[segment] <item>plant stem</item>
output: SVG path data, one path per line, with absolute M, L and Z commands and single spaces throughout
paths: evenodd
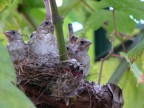
M 46 9 L 46 19 L 52 21 L 51 15 L 50 2 L 49 0 L 44 0 L 44 4 Z
M 80 0 L 83 4 L 89 8 L 92 12 L 95 12 L 95 8 L 94 10 L 86 1 L 82 0 Z
M 61 61 L 64 61 L 68 59 L 67 52 L 65 45 L 64 36 L 62 27 L 63 23 L 63 19 L 62 18 L 59 14 L 56 4 L 55 0 L 50 0 L 51 9 L 52 13 L 52 17 L 56 32 L 58 46 L 59 50 L 60 58 Z
M 98 83 L 100 86 L 102 74 L 103 65 L 106 59 L 108 59 L 113 53 L 114 47 L 113 43 L 114 44 L 115 39 L 117 35 L 117 30 L 116 19 L 115 14 L 115 10 L 114 8 L 112 14 L 114 26 L 114 34 L 111 39 L 111 45 L 112 43 L 111 48 L 111 49 L 108 54 L 108 55 L 101 59 L 100 72 L 99 71 Z

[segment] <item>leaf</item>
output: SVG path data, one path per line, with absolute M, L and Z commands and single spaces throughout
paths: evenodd
M 1 43 L 0 41 L 0 80 L 6 80 L 11 82 L 16 83 L 16 76 L 13 64 L 12 63 L 10 56 L 9 57 L 8 50 L 7 51 L 6 47 L 4 47 Z M 1 34 L 0 34 L 1 37 L 3 35 Z
M 122 0 L 124 1 L 116 0 L 101 0 L 101 1 L 96 3 L 95 5 L 96 9 L 97 9 L 95 13 L 90 16 L 89 20 L 88 25 L 94 27 L 96 29 L 101 26 L 106 22 L 108 22 L 107 27 L 107 28 L 109 31 L 113 31 L 114 27 L 113 26 L 113 19 L 112 12 L 114 11 L 107 10 L 106 12 L 106 8 L 112 7 L 113 9 L 114 7 L 116 19 L 117 31 L 129 33 L 127 32 L 131 32 L 137 25 L 130 17 L 131 14 L 135 19 L 139 20 L 143 18 L 144 16 L 143 12 L 144 10 L 144 2 L 142 2 L 139 0 Z M 111 14 L 108 13 L 111 12 Z M 102 14 L 101 12 L 102 10 Z M 90 20 L 91 19 L 93 20 Z
M 128 68 L 129 67 L 129 63 L 124 59 L 126 58 L 123 58 L 120 63 L 116 69 L 113 73 L 111 77 L 108 82 L 109 83 L 111 83 L 118 84 L 118 83 L 121 79 L 124 74 Z M 140 34 L 136 36 L 135 40 L 132 44 L 129 49 L 131 49 L 137 45 L 137 44 L 141 42 L 142 39 L 143 41 L 144 37 L 142 34 Z
M 13 85 L 16 84 L 16 75 L 13 64 L 12 63 L 11 59 L 8 53 L 8 51 L 1 43 L 0 41 L 0 108 L 35 108 L 34 106 L 26 96 L 15 86 Z M 1 32 L 0 35 L 1 36 L 2 36 Z M 14 83 L 11 83 L 12 82 Z
M 23 93 L 16 87 L 11 83 L 10 83 L 7 81 L 0 81 L 0 108 L 35 108 L 31 101 L 23 94 L 25 93 Z
M 144 92 L 143 94 L 144 89 L 144 85 L 142 84 L 137 85 L 137 83 L 136 85 L 137 81 L 134 77 L 132 72 L 126 71 L 119 84 L 122 89 L 123 87 L 124 102 L 125 100 L 124 108 L 144 108 L 143 98 L 144 96 Z
M 5 7 L 9 5 L 12 0 L 0 0 L 0 11 L 2 11 Z
M 132 73 L 133 72 L 139 83 L 143 82 L 144 80 L 142 76 L 142 71 L 138 66 L 136 63 L 137 62 L 131 62 L 131 61 L 128 56 L 128 54 L 124 53 L 119 53 L 123 56 L 123 58 L 124 56 L 127 61 L 128 62 L 129 62 L 131 69 Z

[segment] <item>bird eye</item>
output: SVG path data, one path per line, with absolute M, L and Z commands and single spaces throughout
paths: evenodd
M 83 45 L 84 43 L 84 41 L 81 41 L 80 44 Z
M 15 31 L 12 31 L 12 34 L 15 34 Z
M 50 22 L 45 22 L 46 25 L 50 24 L 48 23 Z
M 67 47 L 67 51 L 68 50 L 71 48 Z

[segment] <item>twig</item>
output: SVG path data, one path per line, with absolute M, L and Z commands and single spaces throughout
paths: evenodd
M 68 25 L 69 37 L 69 42 L 71 42 L 71 38 L 74 33 L 73 32 L 72 24 L 70 22 Z
M 134 41 L 133 37 L 125 34 L 121 32 L 118 32 L 119 36 L 123 37 L 130 40 Z
M 59 14 L 55 0 L 50 0 L 51 9 L 52 13 L 52 18 L 55 28 L 57 39 L 58 46 L 59 50 L 60 58 L 61 61 L 64 61 L 68 59 L 67 52 L 65 45 L 64 36 L 62 27 L 63 23 L 63 19 L 62 18 Z
M 87 6 L 92 12 L 95 12 L 95 8 L 94 10 L 86 1 L 82 0 L 80 0 L 83 4 Z
M 107 59 L 113 54 L 114 46 L 113 44 L 117 35 L 117 29 L 116 22 L 115 13 L 115 9 L 113 9 L 112 14 L 114 26 L 114 33 L 111 39 L 111 45 L 112 43 L 111 48 L 111 49 L 108 54 L 108 55 L 101 59 L 100 71 L 99 72 L 98 83 L 100 86 L 102 73 L 103 65 L 104 63 L 106 59 Z
M 100 72 L 99 71 L 98 83 L 100 86 L 102 73 L 103 65 L 106 59 L 110 57 L 113 52 L 114 48 L 113 47 L 113 43 L 111 49 L 108 54 L 108 55 L 101 59 Z
M 46 19 L 52 21 L 51 15 L 50 2 L 49 0 L 44 0 L 44 4 L 46 9 Z
M 123 37 L 121 37 L 121 38 L 122 49 L 125 53 L 126 49 Z

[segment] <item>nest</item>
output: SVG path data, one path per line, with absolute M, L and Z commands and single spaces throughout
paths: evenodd
M 122 94 L 122 90 L 117 86 L 113 84 L 109 84 L 102 86 L 99 85 L 93 82 L 90 82 L 84 81 L 84 77 L 83 72 L 84 67 L 79 63 L 75 60 L 71 59 L 68 60 L 63 62 L 51 63 L 47 63 L 44 65 L 38 65 L 36 59 L 28 59 L 30 60 L 26 60 L 21 63 L 20 63 L 16 65 L 15 63 L 15 67 L 17 71 L 17 84 L 34 103 L 38 108 L 42 108 L 47 107 L 50 105 L 61 108 L 89 108 L 87 107 L 94 108 L 122 108 L 124 103 Z M 60 100 L 64 100 L 66 102 L 64 102 Z
M 44 89 L 44 91 L 48 93 L 48 95 L 54 98 L 59 99 L 65 99 L 79 95 L 79 92 L 83 90 L 83 88 L 84 80 L 82 71 L 83 67 L 76 61 L 72 60 L 68 60 L 64 62 L 55 63 L 52 65 L 53 64 L 42 65 L 40 66 L 35 64 L 35 63 L 36 62 L 31 59 L 16 65 L 15 65 L 17 72 L 17 81 L 18 85 L 22 85 L 27 84 L 33 85 Z

